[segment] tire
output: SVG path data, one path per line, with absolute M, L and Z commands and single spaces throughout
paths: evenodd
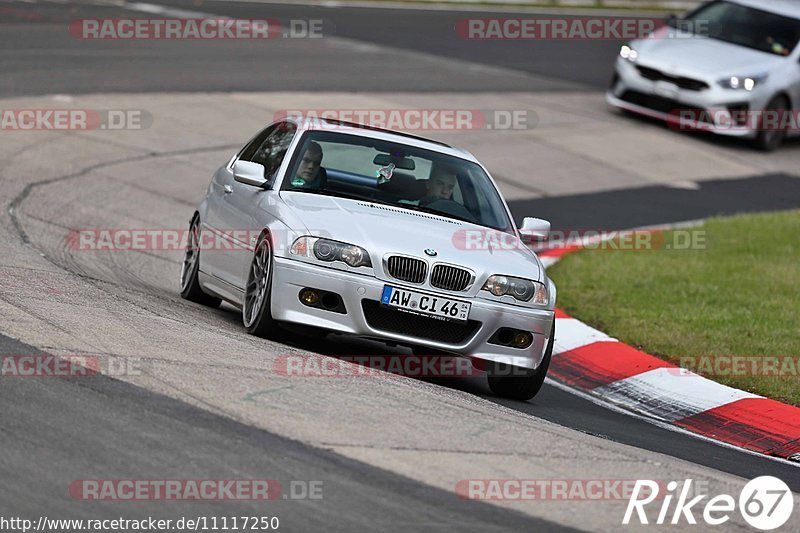
M 759 149 L 766 152 L 772 152 L 778 149 L 783 143 L 787 136 L 787 130 L 774 130 L 766 131 L 762 128 L 754 142 L 755 146 Z M 776 111 L 781 114 L 789 110 L 790 104 L 784 96 L 779 96 L 771 100 L 767 107 L 767 111 Z
M 200 222 L 199 215 L 195 214 L 191 221 L 184 258 L 181 269 L 180 283 L 181 297 L 190 301 L 214 308 L 218 307 L 221 303 L 221 299 L 209 295 L 203 292 L 198 280 L 198 275 L 200 260 Z
M 548 370 L 552 355 L 555 332 L 555 321 L 552 326 L 547 348 L 540 366 L 534 370 L 514 366 L 502 363 L 492 363 L 487 368 L 488 383 L 491 391 L 496 395 L 515 400 L 524 401 L 530 400 L 538 394 L 544 382 Z
M 263 234 L 258 240 L 248 273 L 244 302 L 242 309 L 243 323 L 248 333 L 264 338 L 276 340 L 281 336 L 282 331 L 278 323 L 271 316 L 271 295 L 273 266 L 270 240 L 268 234 Z

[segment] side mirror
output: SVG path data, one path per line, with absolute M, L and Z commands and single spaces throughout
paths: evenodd
M 234 163 L 233 168 L 234 180 L 238 182 L 256 187 L 263 188 L 267 181 L 264 177 L 265 172 L 265 168 L 262 164 L 241 160 L 239 160 Z
M 524 236 L 530 238 L 535 238 L 541 240 L 546 240 L 551 229 L 551 223 L 548 221 L 536 218 L 527 217 L 523 219 L 523 223 L 520 229 L 520 233 Z

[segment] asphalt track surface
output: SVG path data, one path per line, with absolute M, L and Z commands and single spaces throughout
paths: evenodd
M 458 39 L 453 29 L 458 20 L 486 13 L 352 8 L 330 9 L 312 6 L 205 1 L 199 4 L 191 2 L 157 2 L 161 5 L 237 18 L 318 19 L 323 20 L 323 35 L 364 43 L 366 49 L 360 54 L 315 46 L 314 39 L 274 40 L 264 43 L 240 42 L 159 42 L 83 41 L 73 38 L 64 27 L 79 18 L 118 18 L 147 16 L 109 5 L 43 3 L 1 3 L 0 20 L 5 30 L 0 34 L 0 49 L 16 51 L 0 58 L 0 96 L 64 93 L 199 91 L 353 90 L 367 92 L 426 91 L 527 91 L 603 88 L 620 42 L 611 40 L 598 42 L 536 41 L 477 42 Z M 421 52 L 485 65 L 495 70 L 478 73 L 456 65 L 445 77 L 430 69 L 423 58 L 405 53 L 396 56 L 371 52 L 369 45 L 393 48 L 402 52 Z M 533 79 L 515 73 L 536 74 Z
M 0 486 L 4 512 L 42 514 L 48 501 L 63 518 L 76 511 L 54 492 L 67 480 L 91 476 L 92 466 L 116 463 L 122 452 L 131 477 L 167 477 L 174 466 L 197 465 L 197 477 L 254 477 L 266 470 L 276 478 L 335 480 L 336 489 L 314 513 L 280 512 L 295 522 L 286 529 L 302 531 L 324 527 L 334 530 L 371 529 L 406 530 L 458 528 L 470 531 L 552 529 L 555 525 L 487 505 L 465 504 L 455 496 L 387 472 L 241 424 L 111 378 L 101 378 L 88 385 L 68 380 L 44 383 L 27 379 L 2 383 L 3 424 L 0 433 L 2 479 L 13 481 Z M 88 52 L 63 32 L 63 22 L 82 17 L 131 16 L 113 7 L 0 2 L 0 96 L 93 92 L 121 92 L 314 90 L 322 73 L 326 90 L 393 91 L 556 90 L 560 88 L 595 90 L 603 87 L 618 43 L 537 43 L 536 48 L 516 43 L 501 43 L 488 47 L 471 47 L 452 39 L 453 22 L 471 15 L 411 10 L 344 8 L 334 10 L 283 5 L 269 6 L 230 2 L 203 2 L 202 10 L 234 17 L 323 18 L 333 26 L 336 36 L 380 45 L 526 72 L 541 78 L 481 76 L 465 72 L 444 79 L 420 65 L 420 75 L 408 76 L 394 63 L 377 58 L 365 72 L 362 62 L 337 55 L 309 57 L 301 45 L 266 52 L 238 43 L 197 54 L 197 48 L 152 43 L 136 49 L 120 42 Z M 791 208 L 800 205 L 798 180 L 789 176 L 774 176 L 703 183 L 697 191 L 657 187 L 512 202 L 514 213 L 536 213 L 552 219 L 556 228 L 620 228 L 692 220 L 718 214 Z M 593 404 L 549 385 L 533 401 L 522 404 L 492 398 L 482 380 L 449 380 L 439 385 L 463 390 L 518 410 L 589 434 L 682 459 L 747 478 L 774 474 L 800 492 L 800 469 L 662 429 Z M 0 335 L 0 354 L 33 353 L 35 349 Z M 211 515 L 215 510 L 188 504 L 172 509 L 177 514 Z M 299 338 L 292 341 L 319 353 L 330 353 L 325 343 Z M 223 511 L 256 511 L 239 502 Z M 102 512 L 115 517 L 119 508 L 107 503 Z M 198 7 L 185 2 L 159 2 L 189 9 Z M 280 502 L 276 505 L 301 506 L 310 502 Z M 342 514 L 341 509 L 359 510 Z
M 784 173 L 731 180 L 721 180 L 699 183 L 696 189 L 688 190 L 662 186 L 654 186 L 595 193 L 512 201 L 510 206 L 517 219 L 527 213 L 536 213 L 553 224 L 553 228 L 564 231 L 589 229 L 616 230 L 700 220 L 708 217 L 793 209 L 800 205 L 800 180 Z
M 90 379 L 12 380 L 0 387 L 4 423 L 0 435 L 3 460 L 0 464 L 0 510 L 3 516 L 81 518 L 90 504 L 92 518 L 109 519 L 134 515 L 168 519 L 220 516 L 278 516 L 284 531 L 444 531 L 455 527 L 464 531 L 569 531 L 557 524 L 459 498 L 454 495 L 307 445 L 271 434 L 102 375 Z M 119 479 L 264 479 L 266 473 L 280 483 L 282 496 L 270 502 L 173 502 L 166 508 L 162 502 L 147 503 L 77 502 L 65 497 L 64 490 L 73 480 L 102 478 L 112 464 Z M 291 481 L 322 481 L 322 499 L 292 500 Z M 44 354 L 40 351 L 0 335 L 0 354 Z

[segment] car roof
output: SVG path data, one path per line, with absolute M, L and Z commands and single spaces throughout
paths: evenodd
M 729 1 L 750 7 L 756 8 L 765 11 L 798 19 L 800 19 L 800 2 L 797 0 L 727 0 Z
M 314 130 L 329 131 L 378 139 L 395 143 L 403 144 L 444 154 L 479 163 L 475 157 L 468 151 L 439 141 L 403 132 L 384 129 L 369 125 L 337 120 L 314 117 L 293 120 L 301 131 L 309 131 Z

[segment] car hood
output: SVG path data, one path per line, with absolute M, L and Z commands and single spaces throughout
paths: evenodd
M 283 191 L 280 196 L 310 234 L 360 246 L 369 251 L 374 266 L 379 270 L 382 258 L 387 254 L 409 255 L 426 260 L 430 264 L 440 262 L 463 266 L 475 272 L 477 282 L 493 274 L 504 274 L 537 280 L 541 278 L 540 264 L 534 253 L 522 244 L 516 236 L 483 227 L 430 214 L 391 206 L 316 194 Z M 424 252 L 428 249 L 435 250 L 437 255 L 431 258 Z
M 698 79 L 706 80 L 712 83 L 729 76 L 749 76 L 764 73 L 782 64 L 785 58 L 718 40 L 704 37 L 682 38 L 659 38 L 659 32 L 655 37 L 637 41 L 631 44 L 639 53 L 638 64 L 661 70 L 671 75 L 689 76 Z

